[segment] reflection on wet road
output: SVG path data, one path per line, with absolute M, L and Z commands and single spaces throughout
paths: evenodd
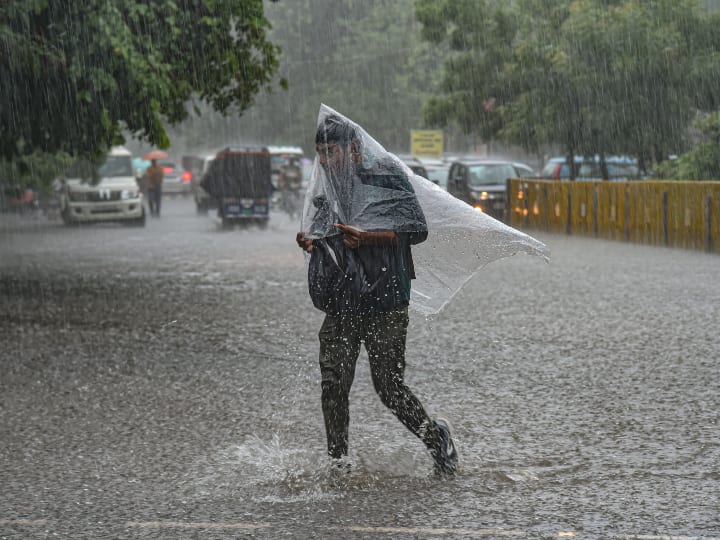
M 328 468 L 320 406 L 317 334 L 322 318 L 308 300 L 303 256 L 294 245 L 295 224 L 275 214 L 268 230 L 222 230 L 215 218 L 195 216 L 191 201 L 171 200 L 164 205 L 165 215 L 140 229 L 109 225 L 69 228 L 44 221 L 0 220 L 0 458 L 0 538 L 185 538 L 189 537 L 392 538 L 444 537 L 615 538 L 720 537 L 720 366 L 720 284 L 720 258 L 693 252 L 538 234 L 552 248 L 551 264 L 521 255 L 486 267 L 441 314 L 431 319 L 411 316 L 406 380 L 433 414 L 442 414 L 453 422 L 461 459 L 460 475 L 446 482 L 432 477 L 432 462 L 420 443 L 381 405 L 373 390 L 363 352 L 351 395 L 351 471 L 343 474 Z

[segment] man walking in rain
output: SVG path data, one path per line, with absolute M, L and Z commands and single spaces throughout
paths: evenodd
M 436 474 L 446 475 L 455 474 L 458 457 L 447 422 L 441 419 L 431 420 L 419 400 L 404 383 L 405 354 L 411 279 L 415 278 L 411 247 L 428 238 L 425 217 L 402 165 L 391 154 L 369 148 L 369 137 L 345 118 L 335 114 L 321 115 L 316 135 L 316 150 L 319 164 L 309 187 L 302 231 L 296 237 L 298 245 L 310 255 L 308 275 L 310 295 L 315 306 L 325 312 L 326 316 L 319 333 L 322 404 L 326 430 L 328 454 L 336 460 L 348 454 L 349 395 L 362 343 L 367 350 L 374 387 L 382 401 L 410 431 L 422 440 L 434 458 Z
M 147 181 L 147 186 L 149 206 L 151 216 L 159 217 L 162 197 L 162 185 L 164 178 L 164 169 L 154 158 L 146 171 Z

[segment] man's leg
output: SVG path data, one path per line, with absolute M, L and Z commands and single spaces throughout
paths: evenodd
M 374 387 L 381 400 L 413 434 L 422 438 L 425 430 L 432 424 L 420 401 L 404 383 L 405 357 L 405 350 L 408 320 L 407 307 L 368 317 L 363 336 L 369 359 Z
M 382 401 L 410 431 L 420 438 L 429 450 L 436 463 L 436 472 L 444 474 L 454 474 L 457 463 L 457 454 L 446 421 L 434 421 L 430 419 L 419 400 L 404 383 L 405 349 L 408 320 L 407 307 L 371 317 L 364 329 L 363 335 L 370 362 L 372 379 L 376 390 Z
M 154 188 L 148 188 L 147 193 L 148 203 L 149 209 L 151 216 L 155 216 L 154 203 L 155 205 L 154 198 Z
M 161 205 L 162 197 L 162 188 L 158 188 L 156 192 L 156 216 L 160 216 Z
M 351 321 L 346 320 L 336 317 L 326 316 L 319 333 L 320 347 L 321 386 L 322 390 L 321 398 L 327 436 L 328 454 L 334 458 L 339 458 L 348 453 L 349 410 L 349 393 L 353 381 L 356 362 L 360 351 L 360 341 Z

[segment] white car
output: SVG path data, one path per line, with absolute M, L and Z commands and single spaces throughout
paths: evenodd
M 61 181 L 60 188 L 60 205 L 61 217 L 67 225 L 86 222 L 116 221 L 141 226 L 145 225 L 146 214 L 143 204 L 143 197 L 136 180 L 131 153 L 123 147 L 113 147 L 98 172 L 99 181 L 95 183 L 83 177 L 78 166 L 72 167 Z

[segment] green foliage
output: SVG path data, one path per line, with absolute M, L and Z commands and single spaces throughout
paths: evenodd
M 173 132 L 173 140 L 183 141 L 185 147 L 195 150 L 209 150 L 224 144 L 250 143 L 299 145 L 309 152 L 314 146 L 314 128 L 320 104 L 325 103 L 356 119 L 391 149 L 408 150 L 411 128 L 423 127 L 422 104 L 438 87 L 440 68 L 447 48 L 422 41 L 420 24 L 415 20 L 412 0 L 294 0 L 268 4 L 266 13 L 273 26 L 270 38 L 282 48 L 281 64 L 277 74 L 288 81 L 288 91 L 258 96 L 256 106 L 241 118 L 220 118 L 203 109 L 201 117 L 191 118 Z
M 3 89 L 0 100 L 0 158 L 10 161 L 34 160 L 38 153 L 62 153 L 93 158 L 103 154 L 109 146 L 121 139 L 122 130 L 162 148 L 170 145 L 164 124 L 180 122 L 187 117 L 187 105 L 190 100 L 204 102 L 221 113 L 243 110 L 250 106 L 256 93 L 268 85 L 278 65 L 278 50 L 267 38 L 269 23 L 264 15 L 262 0 L 159 0 L 155 2 L 136 0 L 8 0 L 0 3 L 0 77 Z M 18 174 L 28 167 L 22 164 L 13 168 Z
M 720 72 L 720 17 L 703 12 L 693 0 L 520 0 L 510 3 L 499 0 L 416 0 L 416 15 L 424 26 L 423 36 L 434 43 L 448 42 L 456 54 L 445 65 L 444 94 L 427 101 L 424 114 L 429 123 L 441 126 L 454 121 L 485 138 L 496 137 L 532 150 L 546 144 L 559 144 L 567 154 L 628 154 L 637 156 L 644 162 L 659 161 L 671 151 L 686 144 L 687 129 L 698 109 L 711 110 L 720 106 L 715 89 Z
M 675 159 L 665 161 L 656 168 L 655 175 L 661 178 L 671 178 L 687 180 L 720 180 L 720 113 L 713 113 L 700 119 L 695 122 L 696 127 L 706 136 L 706 141 L 696 146 L 691 150 Z

